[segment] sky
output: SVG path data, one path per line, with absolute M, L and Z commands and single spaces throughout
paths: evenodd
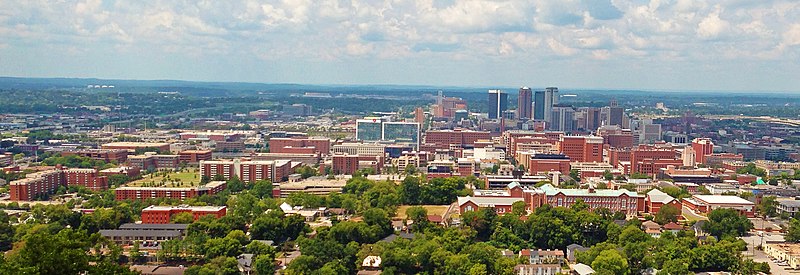
M 0 75 L 27 77 L 88 77 L 122 79 L 164 79 L 315 84 L 394 84 L 450 86 L 553 86 L 579 88 L 618 89 L 748 91 L 800 91 L 800 0 L 559 0 L 516 1 L 400 0 L 298 0 L 270 1 L 226 0 L 217 1 L 25 0 L 0 0 Z

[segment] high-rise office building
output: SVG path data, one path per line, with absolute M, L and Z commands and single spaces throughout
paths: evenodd
M 518 101 L 517 114 L 518 119 L 532 119 L 532 106 L 533 108 L 532 99 L 532 92 L 530 88 L 526 87 L 523 87 L 519 89 Z
M 606 116 L 607 120 L 605 121 L 607 125 L 617 125 L 625 127 L 624 122 L 624 108 L 618 106 L 617 100 L 612 100 L 609 106 L 605 108 L 604 112 L 607 112 Z
M 415 147 L 418 146 L 420 138 L 420 124 L 415 122 L 414 123 L 404 122 L 384 122 L 382 132 L 382 140 L 389 141 L 408 143 L 413 144 Z
M 509 95 L 500 90 L 489 90 L 488 105 L 489 110 L 488 115 L 488 119 L 496 119 L 500 118 L 505 110 L 507 109 L 508 100 L 507 96 Z
M 544 110 L 544 120 L 549 123 L 552 123 L 552 111 L 553 105 L 558 104 L 558 98 L 559 100 L 558 91 L 558 87 L 548 87 L 545 89 L 544 96 L 543 106 Z
M 544 117 L 545 110 L 544 106 L 546 105 L 544 104 L 545 98 L 545 91 L 536 91 L 534 95 L 533 117 L 534 120 L 544 120 L 545 116 Z
M 552 113 L 551 120 L 549 128 L 550 130 L 568 132 L 575 130 L 575 112 L 572 106 L 566 105 L 557 105 L 552 107 Z
M 381 118 L 371 118 L 369 117 L 364 119 L 358 119 L 356 122 L 356 139 L 363 141 L 378 141 L 382 139 L 382 124 L 383 122 Z
M 706 163 L 706 156 L 713 154 L 713 150 L 714 144 L 710 138 L 695 138 L 692 142 L 691 146 L 695 152 L 695 162 L 699 164 L 701 163 L 704 164 Z

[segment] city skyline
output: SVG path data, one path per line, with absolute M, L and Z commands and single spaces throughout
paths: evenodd
M 268 3 L 130 3 L 121 1 L 56 3 L 32 2 L 6 3 L 8 13 L 0 14 L 0 34 L 7 39 L 0 43 L 0 75 L 27 77 L 89 77 L 117 79 L 177 79 L 190 81 L 323 84 L 383 84 L 484 87 L 555 86 L 573 88 L 606 89 L 753 91 L 797 91 L 800 50 L 800 4 L 789 1 L 722 2 L 680 1 L 673 3 L 622 1 L 524 3 L 515 1 L 482 1 L 366 3 L 304 2 Z

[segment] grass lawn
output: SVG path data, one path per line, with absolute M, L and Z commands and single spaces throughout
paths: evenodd
M 430 215 L 436 215 L 443 216 L 447 210 L 449 206 L 450 205 L 420 205 L 423 207 L 427 210 L 429 216 Z M 402 206 L 398 206 L 396 218 L 401 219 L 405 219 L 406 217 L 406 210 L 411 207 L 413 206 L 411 205 L 400 205 Z
M 154 172 L 151 179 L 151 174 L 144 175 L 142 179 L 126 184 L 126 186 L 137 187 L 146 185 L 164 187 L 190 187 L 199 185 L 201 178 L 197 170 L 198 169 L 187 169 L 180 172 L 169 172 L 165 177 L 163 172 Z

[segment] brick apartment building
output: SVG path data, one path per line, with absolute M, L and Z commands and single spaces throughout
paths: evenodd
M 136 167 L 142 170 L 173 170 L 179 168 L 180 159 L 180 155 L 168 155 L 148 154 L 143 155 L 137 155 L 128 157 L 128 162 L 130 166 Z
M 294 138 L 271 138 L 269 141 L 269 145 L 270 153 L 282 153 L 305 154 L 311 154 L 315 153 L 325 155 L 330 153 L 331 147 L 330 139 L 326 138 L 292 137 Z
M 96 160 L 100 160 L 104 161 L 108 163 L 115 162 L 119 164 L 123 163 L 127 160 L 128 152 L 127 150 L 113 149 L 85 149 L 81 150 L 73 150 L 65 151 L 61 152 L 61 156 L 65 156 L 76 155 L 84 157 L 88 157 Z
M 212 160 L 212 155 L 213 157 L 212 151 L 208 150 L 187 150 L 179 152 L 179 162 L 184 163 L 195 164 L 201 161 L 207 161 Z
M 573 161 L 578 162 L 603 162 L 603 138 L 592 136 L 562 136 L 559 142 L 559 150 Z
M 54 194 L 60 186 L 83 186 L 93 191 L 99 191 L 108 189 L 108 177 L 99 175 L 98 171 L 94 169 L 62 169 L 59 167 L 55 169 L 38 172 L 26 175 L 26 178 L 13 181 L 9 184 L 10 188 L 11 201 L 30 201 L 38 197 L 45 195 Z
M 227 186 L 225 181 L 212 181 L 202 186 L 190 187 L 120 187 L 114 190 L 115 194 L 116 200 L 139 200 L 161 198 L 169 198 L 182 200 L 187 198 L 198 197 L 204 195 L 212 195 L 223 191 Z
M 644 211 L 645 203 L 645 197 L 634 192 L 625 190 L 597 189 L 561 189 L 548 184 L 538 188 L 523 188 L 518 182 L 513 182 L 502 190 L 474 190 L 474 197 L 458 197 L 458 203 L 460 212 L 477 210 L 478 207 L 489 207 L 495 209 L 499 215 L 510 212 L 510 205 L 517 201 L 524 201 L 528 210 L 532 211 L 546 204 L 555 207 L 570 207 L 580 200 L 586 203 L 590 209 L 606 208 L 614 212 L 620 211 L 630 215 L 636 215 L 639 211 Z
M 383 156 L 368 156 L 344 154 L 336 154 L 332 156 L 332 170 L 334 174 L 338 174 L 353 175 L 359 170 L 367 168 L 373 168 L 378 174 L 382 170 L 384 161 Z
M 101 149 L 115 149 L 126 150 L 129 152 L 134 152 L 138 150 L 157 150 L 160 152 L 170 152 L 170 143 L 142 142 L 113 142 L 101 145 Z
M 636 173 L 640 173 L 648 175 L 655 175 L 659 173 L 661 168 L 665 168 L 670 165 L 675 166 L 683 166 L 683 161 L 676 150 L 671 148 L 658 148 L 653 146 L 641 145 L 639 147 L 635 148 L 630 151 L 630 167 L 625 169 L 626 174 Z
M 553 171 L 558 171 L 565 175 L 570 173 L 570 158 L 563 154 L 534 154 L 528 161 L 528 171 L 530 175 L 535 175 L 541 173 L 545 173 Z
M 234 176 L 246 182 L 253 182 L 261 180 L 269 180 L 274 183 L 282 182 L 293 172 L 296 167 L 291 161 L 285 160 L 266 161 L 256 160 L 245 160 L 238 159 L 234 160 L 200 161 L 200 175 L 212 179 L 220 174 L 226 181 Z
M 204 216 L 211 215 L 217 218 L 220 218 L 226 215 L 226 206 L 188 206 L 184 205 L 178 206 L 158 206 L 152 205 L 143 209 L 141 213 L 141 217 L 142 223 L 149 224 L 169 224 L 172 216 L 181 213 L 191 213 L 195 221 Z
M 441 130 L 429 131 L 425 133 L 424 143 L 420 148 L 421 151 L 434 151 L 437 149 L 449 149 L 451 144 L 454 144 L 459 146 L 470 145 L 474 145 L 479 140 L 487 140 L 491 139 L 490 131 L 477 131 L 457 129 L 455 130 Z

